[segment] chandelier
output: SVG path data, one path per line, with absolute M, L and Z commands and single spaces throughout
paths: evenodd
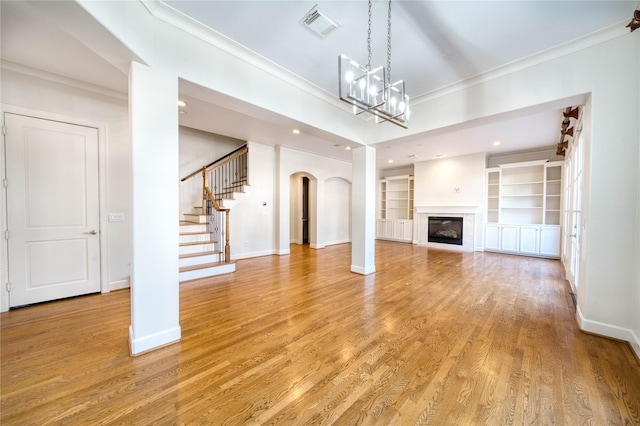
M 391 0 L 388 3 L 387 38 L 387 67 L 381 66 L 371 69 L 372 52 L 371 47 L 371 16 L 372 0 L 368 0 L 368 23 L 367 46 L 368 52 L 367 65 L 363 66 L 343 54 L 339 56 L 338 66 L 339 70 L 339 95 L 340 99 L 352 105 L 354 114 L 365 112 L 373 114 L 377 123 L 390 122 L 406 129 L 408 124 L 410 114 L 409 97 L 405 92 L 404 80 L 400 80 L 394 83 L 390 83 L 391 79 Z

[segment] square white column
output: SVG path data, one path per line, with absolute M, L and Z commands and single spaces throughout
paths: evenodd
M 352 169 L 352 258 L 351 271 L 357 273 L 365 275 L 375 272 L 375 225 L 376 163 L 376 153 L 374 147 L 362 146 L 352 150 L 353 158 Z
M 179 221 L 178 116 L 177 106 L 178 90 L 178 80 L 175 76 L 132 61 L 129 76 L 129 88 L 131 136 L 133 260 L 131 275 L 131 308 L 130 349 L 132 354 L 137 354 L 180 340 L 178 259 L 179 255 L 178 226 Z

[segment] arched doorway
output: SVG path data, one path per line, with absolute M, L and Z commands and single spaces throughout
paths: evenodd
M 290 243 L 297 244 L 308 244 L 312 247 L 317 248 L 318 244 L 317 238 L 317 223 L 318 219 L 317 202 L 317 180 L 313 175 L 303 172 L 298 172 L 290 175 L 290 221 L 289 225 L 290 229 Z

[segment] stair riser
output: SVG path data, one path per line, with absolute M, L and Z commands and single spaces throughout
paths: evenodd
M 184 225 L 180 225 L 179 232 L 182 233 L 190 233 L 203 232 L 207 232 L 207 225 L 205 224 L 200 224 L 186 225 L 182 224 Z
M 235 262 L 230 264 L 226 264 L 214 267 L 200 269 L 198 270 L 188 271 L 179 273 L 179 281 L 182 282 L 201 278 L 210 277 L 214 276 L 228 273 L 235 272 Z
M 206 233 L 208 234 L 185 235 L 180 235 L 179 238 L 179 242 L 181 243 L 196 242 L 210 242 L 210 234 Z
M 190 214 L 184 214 L 185 220 L 196 223 L 199 223 L 206 224 L 208 219 L 206 215 Z
M 187 246 L 181 246 L 179 249 L 179 255 L 186 254 L 190 254 L 202 252 L 212 251 L 216 250 L 214 243 L 202 243 L 204 244 L 199 244 Z
M 191 266 L 210 263 L 217 262 L 221 261 L 221 254 L 208 254 L 210 255 L 197 256 L 179 259 L 179 267 Z

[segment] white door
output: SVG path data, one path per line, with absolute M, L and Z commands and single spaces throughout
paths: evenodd
M 100 292 L 98 153 L 97 129 L 65 123 L 6 113 L 5 117 L 6 135 L 7 208 L 9 275 L 10 290 L 9 299 L 11 307 L 91 293 Z
M 567 153 L 567 157 L 565 169 L 565 210 L 564 239 L 565 251 L 563 255 L 566 274 L 567 279 L 575 292 L 579 285 L 579 261 L 581 241 L 581 210 L 582 196 L 583 158 L 582 154 L 583 144 L 582 136 L 579 132 L 574 138 Z

